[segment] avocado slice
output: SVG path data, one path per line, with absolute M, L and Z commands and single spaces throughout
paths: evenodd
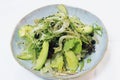
M 63 60 L 63 56 L 58 54 L 57 54 L 53 60 L 52 61 L 51 66 L 53 69 L 57 69 L 58 72 L 62 72 L 63 71 L 63 67 L 64 63 Z
M 33 68 L 33 69 L 38 70 L 40 70 L 42 68 L 46 61 L 48 54 L 49 46 L 49 42 L 48 41 L 44 41 L 42 47 L 42 49 L 39 55 L 35 65 Z
M 17 58 L 24 60 L 32 60 L 33 59 L 33 55 L 31 54 L 25 53 L 21 53 L 23 54 L 17 55 Z
M 66 60 L 67 63 L 66 68 L 69 70 L 67 71 L 74 72 L 77 70 L 78 66 L 78 60 L 73 51 L 69 50 L 70 51 L 67 51 L 64 53 Z
M 87 26 L 83 27 L 77 28 L 77 31 L 85 34 L 89 34 L 92 33 L 94 28 L 91 26 L 85 25 Z

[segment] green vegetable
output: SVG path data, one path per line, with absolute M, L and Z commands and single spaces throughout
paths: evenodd
M 78 30 L 78 32 L 86 34 L 89 34 L 93 32 L 93 27 L 91 26 L 85 26 L 87 27 L 77 28 Z
M 29 25 L 24 25 L 26 26 L 21 27 L 19 31 L 19 36 L 22 37 L 27 37 L 30 33 L 32 31 L 33 27 Z
M 81 22 L 79 18 L 75 16 L 71 17 L 70 18 L 71 23 L 75 26 L 73 27 L 78 27 L 76 26 L 80 27 L 84 27 L 85 26 L 83 22 Z
M 67 15 L 68 13 L 64 5 L 60 4 L 62 5 L 57 6 L 57 7 L 59 11 L 60 12 L 61 12 Z
M 51 67 L 50 66 L 46 66 L 42 68 L 41 71 L 42 73 L 46 73 L 50 71 Z
M 40 71 L 43 73 L 46 73 L 52 70 L 51 66 L 50 65 L 50 60 L 48 59 L 45 64 L 45 68 L 44 66 Z
M 80 54 L 82 50 L 82 43 L 80 39 L 69 39 L 71 40 L 67 40 L 64 45 L 64 49 L 63 47 L 64 51 L 72 50 L 75 54 Z
M 63 61 L 63 56 L 61 55 L 57 55 L 53 61 L 52 60 L 51 66 L 53 69 L 57 69 L 58 72 L 62 72 L 64 70 L 62 70 L 64 62 Z
M 92 26 L 94 26 L 94 33 L 98 34 L 98 35 L 102 36 L 103 31 L 102 27 L 96 24 Z
M 38 22 L 37 28 L 38 26 L 39 30 L 43 30 L 47 29 L 49 25 L 48 22 L 44 21 L 46 22 L 41 21 L 43 22 L 39 23 Z
M 93 32 L 94 28 L 92 26 L 83 24 L 77 17 L 70 17 L 70 22 L 71 20 L 72 26 L 75 28 L 73 29 L 77 29 L 75 30 L 81 33 L 88 34 L 89 34 Z
M 67 51 L 73 48 L 75 44 L 74 43 L 74 39 L 70 40 L 67 40 L 64 45 L 64 49 L 63 47 L 64 51 Z
M 32 60 L 33 59 L 33 55 L 31 54 L 26 53 L 22 53 L 22 54 L 17 56 L 17 58 L 24 60 Z
M 66 59 L 67 65 L 67 69 L 71 72 L 75 72 L 77 70 L 78 66 L 78 60 L 74 53 L 75 52 L 70 51 L 66 51 L 64 54 Z
M 90 63 L 91 61 L 91 59 L 87 59 L 87 63 Z
M 42 49 L 40 53 L 38 58 L 34 67 L 35 70 L 40 70 L 43 66 L 44 65 L 47 58 L 49 46 L 49 42 L 45 41 L 44 40 L 42 47 Z

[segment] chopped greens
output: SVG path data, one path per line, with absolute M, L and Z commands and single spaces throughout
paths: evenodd
M 84 23 L 76 16 L 70 16 L 67 10 L 64 5 L 60 5 L 56 7 L 58 8 L 58 10 L 55 14 L 48 16 L 39 19 L 39 18 L 34 20 L 35 25 L 30 25 L 30 24 L 22 26 L 19 30 L 18 33 L 19 37 L 24 41 L 19 43 L 24 43 L 23 46 L 24 48 L 21 54 L 17 55 L 17 58 L 24 60 L 31 60 L 33 63 L 33 67 L 32 69 L 40 71 L 45 73 L 48 72 L 53 73 L 51 72 L 61 73 L 65 73 L 72 74 L 78 71 L 79 69 L 81 72 L 84 67 L 84 59 L 95 51 L 95 46 L 96 42 L 95 39 L 94 34 L 102 36 L 102 27 L 96 24 L 92 25 L 89 25 Z M 88 59 L 86 63 L 90 63 L 92 59 Z

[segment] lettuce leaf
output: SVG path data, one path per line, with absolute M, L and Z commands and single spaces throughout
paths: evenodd
M 63 47 L 64 51 L 72 50 L 75 54 L 80 54 L 82 50 L 82 44 L 81 40 L 77 38 L 77 40 L 75 37 L 74 39 L 66 40 L 65 44 L 64 45 L 64 49 Z

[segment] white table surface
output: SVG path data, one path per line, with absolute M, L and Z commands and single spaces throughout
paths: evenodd
M 70 0 L 0 0 L 0 80 L 44 80 L 34 75 L 30 72 L 26 70 L 17 63 L 13 57 L 11 51 L 10 43 L 13 31 L 16 25 L 20 20 L 23 17 L 27 14 L 35 9 L 39 8 L 46 5 L 51 4 L 61 3 L 77 7 L 88 10 L 89 11 L 96 15 L 102 20 L 105 25 L 108 32 L 109 40 L 108 48 L 106 52 L 105 56 L 99 65 L 91 72 L 75 80 L 120 80 L 120 73 L 119 75 L 120 69 L 120 27 L 120 1 L 118 0 L 72 0 L 74 1 Z

